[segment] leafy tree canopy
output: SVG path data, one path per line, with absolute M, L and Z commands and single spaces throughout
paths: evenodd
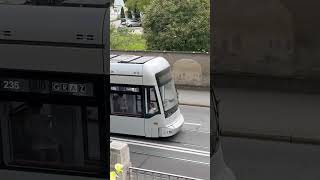
M 126 7 L 131 10 L 138 12 L 144 12 L 146 7 L 150 4 L 151 0 L 127 0 L 126 3 Z
M 143 24 L 146 41 L 148 49 L 175 51 L 199 51 L 208 52 L 210 45 L 210 4 L 209 0 L 151 0 L 151 4 L 146 8 L 144 20 Z

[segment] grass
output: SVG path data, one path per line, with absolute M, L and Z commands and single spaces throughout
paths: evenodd
M 111 49 L 116 50 L 146 50 L 146 41 L 143 36 L 142 34 L 135 34 L 132 32 L 127 29 L 129 28 L 117 29 L 113 27 L 112 27 L 110 28 L 111 32 L 110 36 L 111 40 L 111 44 L 110 45 Z

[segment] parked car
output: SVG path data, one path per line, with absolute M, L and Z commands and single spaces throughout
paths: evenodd
M 134 19 L 130 19 L 126 20 L 126 26 L 129 27 L 140 27 L 141 25 L 141 21 Z
M 121 18 L 121 25 L 126 25 L 126 19 L 125 18 Z

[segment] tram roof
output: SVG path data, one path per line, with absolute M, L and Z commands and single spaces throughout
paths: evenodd
M 110 63 L 120 63 L 137 64 L 143 64 L 155 58 L 154 56 L 144 56 L 128 55 L 119 55 L 111 54 L 110 57 Z
M 162 66 L 167 66 L 167 62 L 165 62 L 166 60 L 162 58 L 154 56 L 145 56 L 129 55 L 125 54 L 119 55 L 111 54 L 110 57 L 110 74 L 117 75 L 141 76 L 146 73 L 148 74 L 153 71 L 157 71 L 157 70 L 162 68 Z M 150 64 L 151 61 L 154 61 L 155 63 Z

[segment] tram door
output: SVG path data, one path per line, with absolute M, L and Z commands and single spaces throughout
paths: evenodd
M 116 133 L 141 136 L 146 136 L 145 131 L 145 125 L 144 112 L 143 110 L 144 106 L 143 89 L 141 86 L 129 85 L 111 84 L 110 99 L 110 107 L 111 111 L 110 120 L 110 129 L 112 133 Z
M 28 76 L 27 74 L 19 77 L 2 76 L 0 73 L 0 115 L 2 154 L 4 166 L 9 167 L 22 167 L 27 169 L 31 168 L 36 169 L 53 169 L 57 171 L 69 171 L 90 174 L 97 176 L 105 176 L 103 164 L 107 164 L 105 155 L 106 148 L 105 136 L 101 136 L 107 129 L 104 119 L 101 115 L 105 113 L 103 108 L 104 104 L 100 101 L 98 97 L 104 96 L 98 85 L 103 83 L 96 79 L 86 80 L 68 78 L 64 78 L 52 76 L 45 78 L 39 74 Z M 95 173 L 100 172 L 100 175 Z

